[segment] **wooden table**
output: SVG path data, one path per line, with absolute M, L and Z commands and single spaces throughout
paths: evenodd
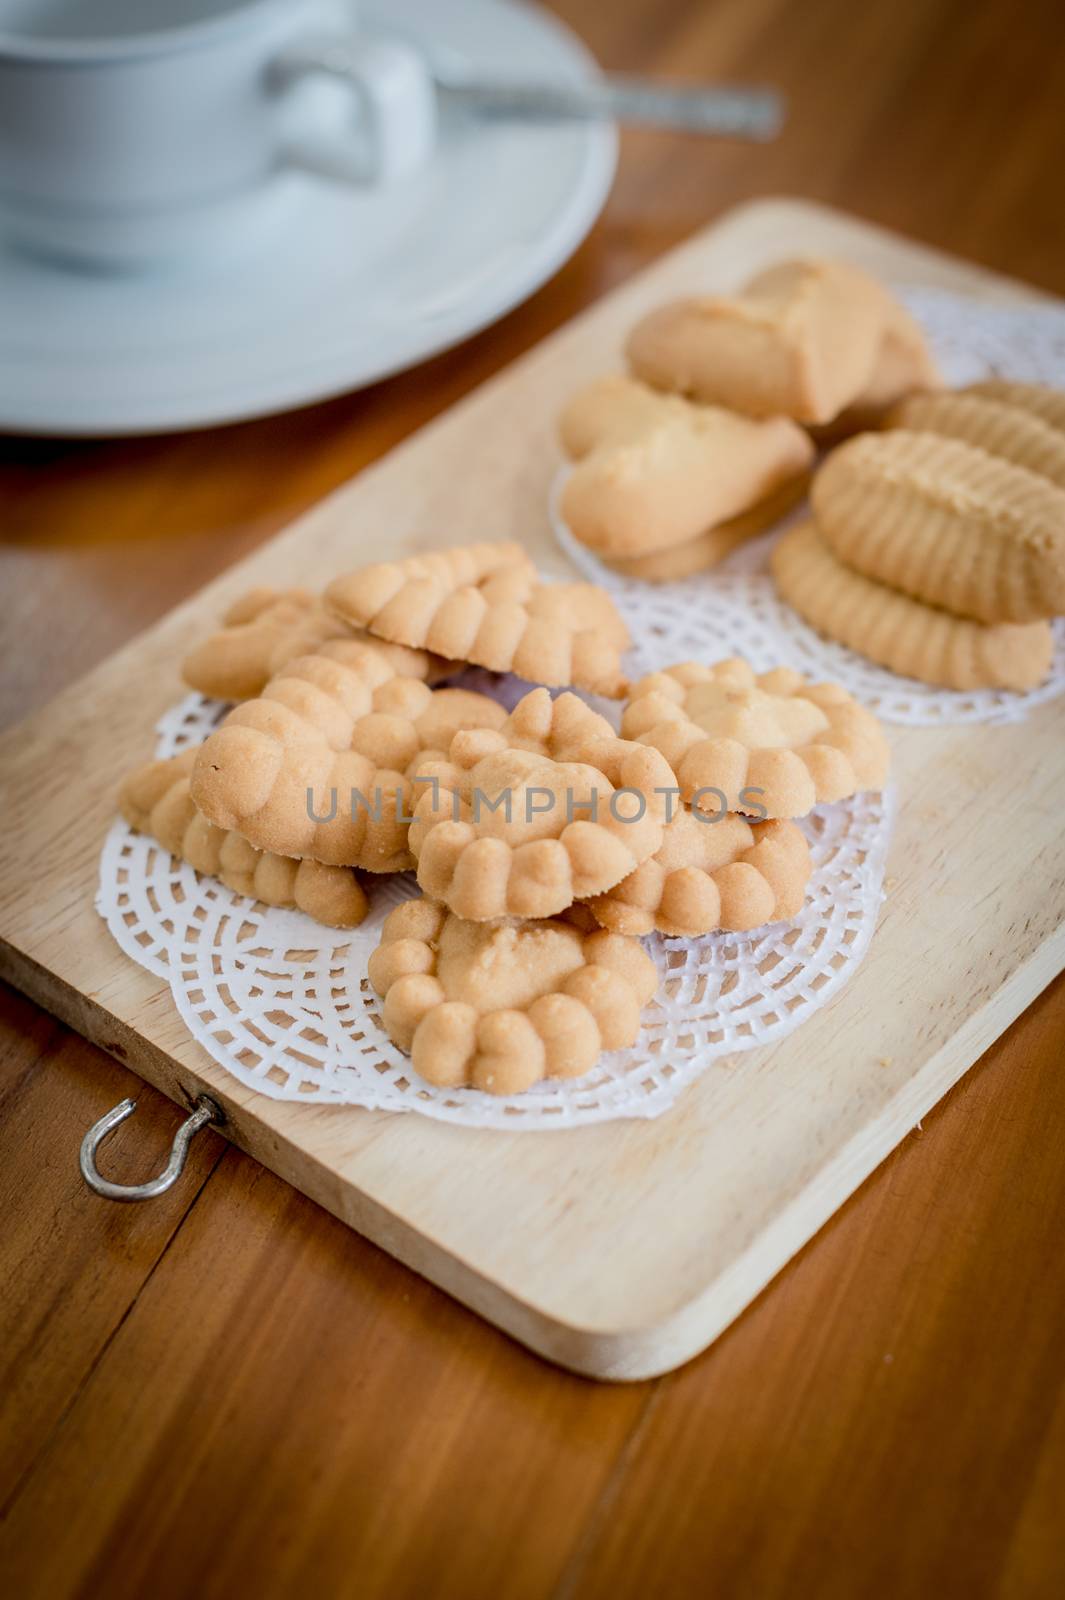
M 738 1594 L 1044 1596 L 1065 1584 L 1065 1270 L 1061 1246 L 1065 1216 L 1065 979 L 1048 990 L 714 1348 L 680 1372 L 639 1386 L 604 1387 L 552 1370 L 392 1261 L 212 1134 L 198 1140 L 179 1188 L 146 1209 L 105 1206 L 80 1185 L 76 1143 L 99 1112 L 139 1087 L 130 1073 L 12 993 L 0 1006 L 0 1194 L 5 1222 L 0 1310 L 0 1565 L 18 1596 L 463 1595 Z M 1065 293 L 1065 224 L 1059 202 L 1065 63 L 1051 0 L 782 1 L 565 0 L 557 5 L 610 67 L 774 80 L 792 102 L 787 135 L 768 151 L 696 145 L 654 134 L 626 135 L 618 185 L 594 235 L 551 285 L 498 327 L 409 376 L 292 416 L 200 434 L 111 445 L 0 441 L 4 580 L 3 717 L 12 721 L 614 283 L 744 196 L 792 191 L 823 200 Z M 127 1181 L 168 1144 L 177 1113 L 147 1089 L 135 1125 L 114 1137 L 112 1165 Z

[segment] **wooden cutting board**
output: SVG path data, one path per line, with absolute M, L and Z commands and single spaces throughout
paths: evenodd
M 546 570 L 567 571 L 549 533 L 545 499 L 556 464 L 551 419 L 573 385 L 615 364 L 626 328 L 653 303 L 683 291 L 732 288 L 766 261 L 801 252 L 844 255 L 891 281 L 937 284 L 1007 304 L 1035 299 L 1034 292 L 810 204 L 774 201 L 744 206 L 617 291 L 337 493 L 0 740 L 4 824 L 0 846 L 0 973 L 183 1105 L 205 1090 L 225 1109 L 228 1137 L 361 1232 L 546 1357 L 595 1377 L 638 1378 L 671 1369 L 710 1343 L 1065 964 L 1065 850 L 1058 810 L 1065 777 L 1065 700 L 1039 709 L 1022 726 L 891 731 L 902 802 L 880 925 L 863 968 L 838 998 L 786 1041 L 714 1065 L 660 1121 L 526 1135 L 456 1129 L 416 1117 L 276 1103 L 236 1083 L 187 1036 L 166 987 L 121 954 L 93 910 L 98 858 L 120 774 L 151 751 L 155 718 L 181 695 L 175 663 L 233 595 L 253 583 L 307 582 L 380 555 L 481 538 L 520 537 Z

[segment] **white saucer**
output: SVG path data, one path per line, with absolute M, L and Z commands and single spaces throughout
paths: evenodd
M 437 155 L 425 172 L 390 191 L 359 191 L 326 177 L 288 170 L 274 180 L 280 216 L 256 244 L 154 273 L 96 275 L 38 261 L 0 245 L 0 430 L 72 436 L 145 433 L 204 426 L 272 413 L 365 385 L 426 358 L 482 328 L 528 296 L 566 260 L 590 229 L 609 191 L 616 159 L 616 132 L 604 124 L 543 127 L 473 121 L 444 129 Z M 433 51 L 464 59 L 485 75 L 574 80 L 595 70 L 586 50 L 556 20 L 533 9 L 494 0 L 376 0 L 363 14 Z

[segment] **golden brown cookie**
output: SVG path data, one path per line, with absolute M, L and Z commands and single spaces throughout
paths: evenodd
M 806 432 L 782 416 L 758 422 L 721 407 L 695 404 L 677 396 L 661 394 L 628 377 L 607 377 L 587 386 L 571 399 L 559 423 L 563 443 L 577 463 L 564 484 L 560 510 L 576 539 L 608 559 L 658 558 L 676 546 L 686 546 L 728 519 L 735 519 L 802 477 L 813 459 L 813 446 Z
M 1048 675 L 1054 646 L 1049 624 L 982 624 L 930 607 L 853 571 L 840 562 L 811 520 L 788 530 L 774 546 L 771 569 L 780 594 L 807 622 L 831 638 L 894 672 L 936 686 L 965 691 L 986 688 L 1024 690 L 1033 688 Z
M 678 395 L 671 395 L 624 374 L 617 373 L 603 376 L 585 385 L 569 399 L 558 418 L 559 441 L 566 456 L 573 461 L 582 460 L 607 442 L 619 445 L 634 442 L 669 421 L 686 422 L 691 414 L 691 404 Z
M 673 779 L 659 753 L 618 737 L 611 726 L 575 695 L 564 694 L 553 700 L 543 688 L 524 697 L 501 729 L 457 733 L 447 753 L 457 781 L 437 784 L 418 801 L 409 839 L 422 889 L 467 920 L 482 921 L 506 916 L 543 917 L 561 913 L 575 901 L 611 888 L 660 847 Z
M 1059 431 L 1065 431 L 1065 392 L 1045 385 L 1023 383 L 1005 379 L 991 379 L 970 385 L 965 392 L 971 395 L 988 398 L 1026 411 Z
M 181 672 L 186 683 L 203 694 L 224 700 L 243 700 L 258 694 L 289 660 L 320 651 L 329 641 L 374 643 L 363 630 L 354 629 L 327 610 L 321 598 L 304 589 L 277 590 L 259 586 L 238 599 L 223 616 L 223 626 L 204 639 L 183 660 Z M 424 679 L 437 678 L 446 665 L 428 653 L 376 642 L 397 674 Z
M 507 714 L 486 696 L 459 689 L 432 689 L 416 679 L 399 677 L 377 652 L 365 652 L 354 667 L 317 654 L 294 661 L 265 688 L 262 697 L 238 705 L 201 747 L 192 773 L 192 794 L 198 808 L 219 827 L 237 830 L 259 849 L 379 872 L 403 870 L 413 865 L 407 846 L 410 807 L 417 795 L 411 776 L 427 750 L 444 754 L 457 728 L 501 727 Z
M 610 892 L 585 902 L 600 925 L 620 934 L 642 935 L 655 931 L 671 936 L 696 937 L 719 929 L 739 933 L 798 915 L 812 866 L 806 838 L 794 821 L 778 820 L 752 824 L 734 812 L 712 819 L 684 806 L 668 822 L 660 849 Z
M 982 622 L 1029 622 L 1065 611 L 1065 491 L 1029 471 L 956 439 L 898 429 L 885 433 L 860 435 L 831 453 L 813 479 L 810 499 L 821 535 L 843 562 L 870 578 L 927 603 Z
M 904 307 L 885 293 L 884 318 L 881 337 L 870 376 L 862 390 L 837 417 L 815 432 L 819 443 L 823 444 L 879 425 L 888 409 L 915 391 L 936 391 L 942 386 L 942 381 L 920 326 Z
M 1037 474 L 1065 490 L 1065 433 L 1026 408 L 963 390 L 913 395 L 893 409 L 886 421 L 889 427 L 932 433 L 959 440 Z
M 641 1008 L 652 999 L 658 980 L 653 961 L 636 941 L 602 931 L 586 935 L 570 923 L 554 919 L 503 924 L 466 923 L 427 898 L 400 904 L 385 921 L 380 944 L 369 959 L 369 981 L 384 999 L 383 1022 L 394 1043 L 411 1055 L 413 1067 L 426 1081 L 448 1089 L 469 1086 L 497 1094 L 517 1094 L 546 1078 L 573 1078 L 589 1072 L 602 1052 L 633 1045 L 639 1030 Z
M 363 887 L 351 868 L 329 866 L 310 860 L 300 861 L 256 849 L 240 834 L 217 827 L 200 814 L 191 798 L 189 778 L 197 751 L 192 748 L 175 757 L 146 764 L 128 775 L 120 790 L 119 809 L 131 827 L 154 837 L 172 854 L 188 862 L 198 872 L 217 879 L 233 891 L 273 907 L 294 908 L 331 927 L 352 928 L 363 922 L 369 906 Z
M 819 803 L 842 799 L 860 790 L 883 787 L 890 760 L 888 744 L 876 718 L 838 685 L 809 683 L 799 674 L 784 667 L 757 676 L 746 662 L 733 658 L 710 667 L 690 661 L 646 676 L 634 686 L 622 717 L 622 734 L 652 746 L 666 757 L 685 801 L 710 814 L 735 810 L 754 817 L 786 818 L 803 816 Z
M 511 672 L 532 682 L 561 687 L 570 685 L 617 698 L 627 684 L 619 660 L 630 638 L 609 596 L 592 584 L 542 584 L 518 545 L 484 543 L 364 568 L 333 581 L 326 593 L 327 603 L 348 623 L 367 628 L 370 634 L 501 672 Z
M 291 641 L 303 647 L 296 654 L 311 652 L 328 639 L 350 636 L 351 629 L 328 611 L 310 591 L 299 587 L 281 591 L 259 586 L 238 599 L 223 616 L 222 626 L 193 648 L 184 659 L 181 670 L 186 684 L 204 694 L 222 699 L 241 700 L 259 693 L 271 675 L 270 665 L 274 651 Z
M 623 576 L 654 582 L 675 581 L 712 567 L 745 542 L 770 528 L 790 512 L 802 499 L 808 483 L 808 475 L 804 474 L 743 514 L 721 523 L 693 540 L 652 554 L 628 559 L 600 558 L 607 567 Z
M 855 267 L 840 262 L 811 260 L 786 262 L 758 274 L 738 295 L 691 298 L 662 307 L 642 319 L 631 333 L 626 350 L 632 372 L 648 384 L 704 402 L 728 406 L 751 417 L 785 416 L 806 423 L 830 422 L 870 386 L 882 342 L 889 297 L 879 284 Z

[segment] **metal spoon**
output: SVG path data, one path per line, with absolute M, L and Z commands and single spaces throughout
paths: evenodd
M 530 81 L 484 78 L 453 50 L 435 50 L 425 61 L 443 110 L 458 111 L 486 119 L 537 122 L 613 120 L 687 132 L 762 141 L 775 137 L 785 113 L 781 95 L 767 87 L 657 84 L 641 78 L 609 74 L 582 81 Z M 286 52 L 280 67 L 282 82 L 310 71 L 359 85 L 359 42 L 354 39 L 310 40 Z
M 607 119 L 686 132 L 763 141 L 774 138 L 783 122 L 784 108 L 781 96 L 769 88 L 655 84 L 644 79 L 612 75 L 582 83 L 490 82 L 440 71 L 434 62 L 434 77 L 442 103 L 484 118 L 532 121 L 585 121 Z

